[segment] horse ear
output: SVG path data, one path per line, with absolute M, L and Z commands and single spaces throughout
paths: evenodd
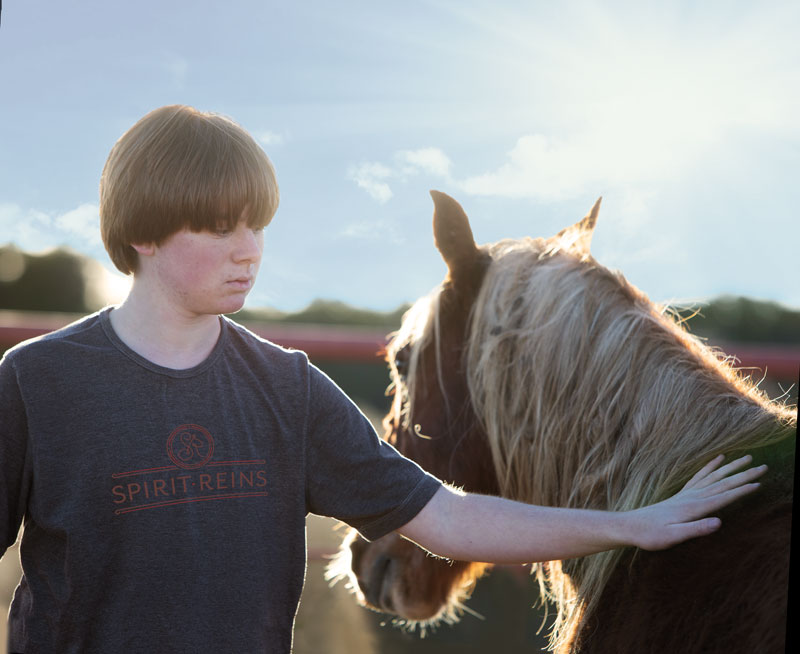
M 561 240 L 566 246 L 582 255 L 589 255 L 591 240 L 596 223 L 602 198 L 601 196 L 582 220 L 570 227 L 564 229 L 556 235 L 556 238 Z
M 480 259 L 480 252 L 475 243 L 472 231 L 466 214 L 460 204 L 450 196 L 435 190 L 430 190 L 434 204 L 433 225 L 435 244 L 448 267 L 451 278 L 457 277 L 460 270 L 471 270 Z

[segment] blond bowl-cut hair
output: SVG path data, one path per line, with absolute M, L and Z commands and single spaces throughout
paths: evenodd
M 112 148 L 103 170 L 100 183 L 100 219 L 103 242 L 115 266 L 125 274 L 135 273 L 139 257 L 132 244 L 160 244 L 171 235 L 183 229 L 198 231 L 233 228 L 242 218 L 252 227 L 264 227 L 270 222 L 278 207 L 279 191 L 274 169 L 267 155 L 246 130 L 228 117 L 182 105 L 169 105 L 150 111 L 122 135 Z

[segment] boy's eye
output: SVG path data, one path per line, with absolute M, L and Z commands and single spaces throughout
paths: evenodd
M 214 230 L 214 234 L 218 236 L 226 236 L 232 233 L 233 229 L 232 231 L 230 228 L 225 227 L 221 227 Z

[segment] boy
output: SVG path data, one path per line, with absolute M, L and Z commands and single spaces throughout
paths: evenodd
M 701 517 L 753 490 L 762 467 L 725 477 L 745 465 L 746 458 L 721 467 L 715 459 L 672 499 L 625 514 L 544 508 L 454 492 L 379 440 L 365 418 L 329 379 L 309 363 L 305 355 L 274 346 L 220 315 L 240 310 L 257 274 L 263 247 L 263 230 L 277 210 L 278 188 L 269 158 L 243 129 L 225 117 L 171 105 L 149 113 L 120 138 L 109 155 L 100 183 L 101 231 L 111 260 L 134 279 L 126 301 L 8 352 L 0 366 L 0 526 L 3 550 L 13 543 L 22 519 L 26 520 L 21 547 L 23 574 L 9 613 L 11 652 L 288 652 L 305 568 L 304 518 L 308 512 L 337 517 L 373 539 L 395 530 L 440 556 L 505 563 L 571 558 L 627 544 L 656 550 L 716 530 L 719 520 Z M 469 523 L 469 538 L 458 530 Z

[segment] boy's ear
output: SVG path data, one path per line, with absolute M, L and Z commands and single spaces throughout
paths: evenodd
M 155 249 L 155 244 L 151 243 L 147 244 L 140 244 L 130 243 L 131 247 L 141 256 L 150 256 L 154 253 Z

